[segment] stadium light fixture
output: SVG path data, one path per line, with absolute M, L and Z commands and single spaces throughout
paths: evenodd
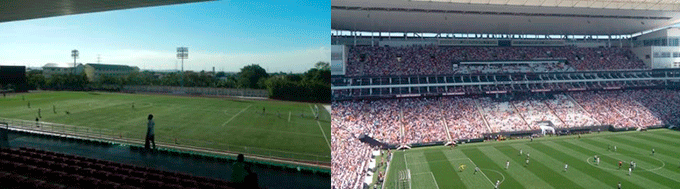
M 183 88 L 183 80 L 184 76 L 183 65 L 183 61 L 184 59 L 188 59 L 188 48 L 186 47 L 178 47 L 177 50 L 177 58 L 180 59 L 181 59 L 181 71 L 182 75 L 181 84 L 180 84 Z
M 74 59 L 73 75 L 74 74 L 76 74 L 76 60 L 79 56 L 79 51 L 75 49 L 73 50 L 72 51 L 72 55 L 71 55 Z

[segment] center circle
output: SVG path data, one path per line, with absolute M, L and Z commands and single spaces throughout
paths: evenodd
M 639 171 L 653 171 L 661 169 L 665 167 L 665 163 L 662 161 L 654 157 L 636 154 L 617 154 L 614 153 L 610 154 L 603 154 L 610 157 L 611 158 L 616 159 L 620 159 L 621 162 L 625 158 L 617 157 L 618 156 L 629 156 L 646 158 L 650 158 L 655 160 L 661 163 L 661 165 L 657 167 L 652 168 L 648 168 L 638 167 L 638 169 L 642 169 Z M 586 159 L 586 162 L 592 166 L 597 167 L 604 169 L 607 169 L 617 171 L 621 169 L 607 167 L 605 166 L 601 166 L 595 165 L 592 161 L 594 157 L 591 156 Z M 596 154 L 599 156 L 604 156 L 601 154 Z M 626 170 L 628 169 L 624 169 L 622 170 Z M 601 164 L 603 163 L 602 161 Z M 616 163 L 618 162 L 613 162 Z M 625 162 L 628 163 L 630 162 Z

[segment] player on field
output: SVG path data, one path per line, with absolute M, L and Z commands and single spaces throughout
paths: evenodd
M 611 145 L 608 144 L 608 146 L 607 151 L 611 151 Z
M 600 161 L 600 160 L 599 156 L 596 161 L 596 165 L 599 165 Z
M 521 157 L 523 154 L 523 153 L 522 149 L 520 149 L 519 154 Z
M 459 166 L 460 172 L 463 172 L 466 167 L 466 165 L 464 164 L 462 164 Z
M 632 168 L 629 168 L 629 172 L 628 175 L 631 176 Z
M 527 157 L 525 158 L 529 159 L 530 155 L 531 154 L 527 153 Z
M 507 170 L 509 167 L 509 160 L 506 160 L 506 164 L 505 169 Z
M 621 189 L 621 182 L 619 180 L 617 187 L 618 185 L 618 189 Z
M 635 163 L 631 160 L 629 164 L 629 168 L 631 168 L 632 169 L 634 164 Z
M 654 155 L 655 151 L 654 147 L 652 150 L 652 157 Z
M 615 153 L 617 151 L 617 147 L 615 146 L 613 148 Z
M 620 169 L 622 165 L 622 162 L 620 160 L 618 163 L 618 169 Z
M 53 110 L 54 114 L 58 113 L 56 111 L 56 107 L 57 106 L 53 105 Z
M 28 101 L 28 105 L 27 103 L 28 108 L 30 108 L 30 101 Z
M 265 114 L 265 107 L 263 107 L 263 111 L 262 114 Z
M 480 171 L 479 167 L 475 167 L 475 170 L 473 174 L 477 174 L 475 173 Z
M 568 164 L 565 163 L 564 170 L 564 172 L 567 172 L 568 168 Z
M 499 186 L 500 182 L 498 179 L 495 185 L 495 188 L 497 189 Z
M 526 159 L 526 165 L 524 166 L 528 166 L 529 162 L 529 159 Z
M 133 101 L 132 105 L 132 109 L 136 108 L 135 107 L 135 103 Z

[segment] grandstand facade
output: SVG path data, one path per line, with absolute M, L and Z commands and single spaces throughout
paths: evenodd
M 559 133 L 630 130 L 664 127 L 680 124 L 676 111 L 680 106 L 680 46 L 678 42 L 680 29 L 671 27 L 680 16 L 677 2 L 662 7 L 656 5 L 667 2 L 635 2 L 565 1 L 559 2 L 509 1 L 502 3 L 491 1 L 389 1 L 333 0 L 332 5 L 332 117 L 333 157 L 332 188 L 363 188 L 384 178 L 384 173 L 376 170 L 373 149 L 399 149 L 425 145 L 440 145 L 493 140 L 500 136 L 539 136 L 550 130 Z M 360 142 L 367 137 L 374 139 L 382 145 Z

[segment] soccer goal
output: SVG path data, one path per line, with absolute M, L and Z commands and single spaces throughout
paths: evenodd
M 397 181 L 398 183 L 396 184 L 397 188 L 402 189 L 411 189 L 411 176 L 410 169 L 407 169 L 399 171 L 399 178 Z

